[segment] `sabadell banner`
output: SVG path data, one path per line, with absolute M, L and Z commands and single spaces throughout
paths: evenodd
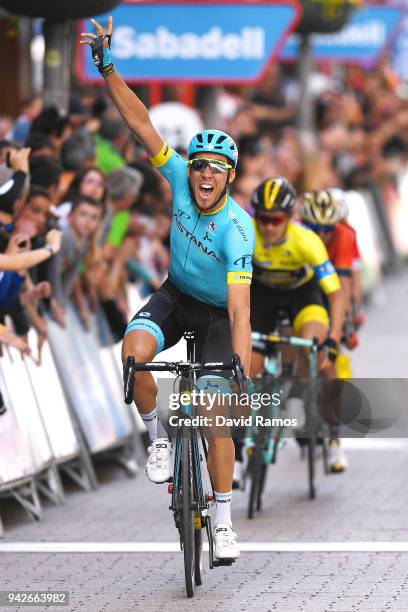
M 381 57 L 385 50 L 391 46 L 404 13 L 403 9 L 396 6 L 366 6 L 354 11 L 349 22 L 338 32 L 333 34 L 321 34 L 312 36 L 312 48 L 314 58 L 318 61 L 351 62 L 366 65 L 372 65 Z M 281 53 L 281 60 L 294 61 L 299 58 L 299 38 L 296 34 L 289 37 Z
M 184 2 L 174 3 L 152 2 L 123 3 L 112 12 L 114 28 L 112 43 L 112 54 L 115 65 L 124 79 L 135 82 L 185 80 L 200 82 L 250 82 L 259 79 L 270 61 L 279 50 L 298 21 L 300 8 L 295 2 L 226 2 L 221 4 Z M 88 81 L 98 80 L 98 74 L 91 60 L 89 49 L 83 48 L 80 66 L 81 76 Z M 92 25 L 87 21 L 81 25 L 82 31 L 93 31 Z M 102 23 L 106 23 L 106 15 L 96 19 Z

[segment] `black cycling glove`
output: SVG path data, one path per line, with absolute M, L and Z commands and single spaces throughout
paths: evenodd
M 329 360 L 334 364 L 338 355 L 338 344 L 333 338 L 329 337 L 319 346 L 319 350 L 324 350 L 327 352 L 327 356 Z
M 93 40 L 90 46 L 91 48 L 92 58 L 95 65 L 100 73 L 102 74 L 104 70 L 112 64 L 111 51 L 110 52 L 111 44 L 111 35 L 105 35 L 103 36 L 99 36 Z M 108 48 L 103 46 L 104 40 L 107 40 L 108 44 Z

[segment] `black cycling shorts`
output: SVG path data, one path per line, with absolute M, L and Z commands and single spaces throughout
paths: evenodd
M 185 331 L 195 331 L 196 360 L 205 362 L 218 361 L 231 362 L 233 353 L 232 347 L 230 326 L 227 309 L 211 306 L 201 302 L 181 292 L 168 278 L 160 288 L 135 315 L 127 327 L 126 333 L 138 329 L 150 332 L 157 339 L 157 353 L 174 346 L 182 337 Z M 231 376 L 231 370 L 216 373 L 220 376 Z
M 253 279 L 251 286 L 251 322 L 252 330 L 261 333 L 270 333 L 276 326 L 279 317 L 284 313 L 289 319 L 295 334 L 299 333 L 300 327 L 305 323 L 311 321 L 318 321 L 329 328 L 329 316 L 324 295 L 317 280 L 313 278 L 300 287 L 292 290 L 282 290 L 269 288 Z

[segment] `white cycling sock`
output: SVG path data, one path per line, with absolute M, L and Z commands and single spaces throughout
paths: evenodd
M 160 411 L 161 410 L 157 409 L 157 437 L 160 438 L 164 438 L 169 439 L 169 435 L 168 433 L 162 424 L 160 417 Z
M 216 525 L 222 523 L 232 526 L 231 515 L 231 507 L 232 491 L 226 492 L 221 493 L 214 490 L 214 494 L 216 503 L 215 514 L 213 523 Z
M 152 412 L 146 413 L 139 413 L 147 430 L 150 438 L 151 442 L 153 442 L 157 439 L 158 435 L 158 411 L 156 407 Z

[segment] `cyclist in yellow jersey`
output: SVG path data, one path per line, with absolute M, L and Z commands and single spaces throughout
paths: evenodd
M 338 276 L 330 260 L 324 243 L 316 233 L 291 219 L 296 203 L 296 191 L 284 177 L 273 177 L 262 182 L 253 195 L 252 204 L 255 211 L 254 225 L 256 238 L 253 260 L 253 280 L 251 288 L 251 329 L 267 334 L 274 328 L 278 314 L 283 311 L 288 317 L 295 335 L 308 339 L 317 338 L 326 351 L 319 352 L 319 369 L 324 377 L 336 378 L 335 362 L 341 337 L 346 304 Z M 263 356 L 261 350 L 253 350 L 250 374 L 255 377 L 262 368 Z M 332 424 L 330 433 L 331 439 L 330 449 L 338 446 L 338 427 Z M 307 378 L 307 362 L 304 356 L 300 361 L 299 373 L 301 377 Z
M 296 201 L 296 192 L 290 183 L 284 177 L 275 177 L 262 182 L 253 195 L 252 204 L 255 211 L 254 226 L 256 238 L 253 256 L 253 286 L 251 290 L 252 329 L 267 333 L 274 327 L 277 311 L 286 311 L 295 334 L 305 338 L 317 337 L 329 350 L 328 356 L 321 355 L 319 366 L 322 370 L 330 369 L 341 336 L 345 305 L 339 279 L 321 239 L 312 231 L 298 223 L 291 220 Z M 257 374 L 262 366 L 262 355 L 256 353 L 252 355 L 251 375 Z M 322 291 L 326 294 L 329 303 L 331 315 L 331 326 L 328 312 L 323 298 Z

